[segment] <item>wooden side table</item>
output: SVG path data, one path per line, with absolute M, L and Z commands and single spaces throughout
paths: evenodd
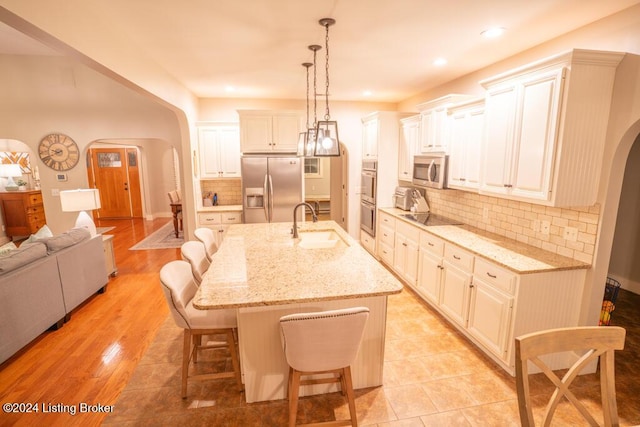
M 0 207 L 2 212 L 6 235 L 11 237 L 18 236 L 27 236 L 37 232 L 40 228 L 46 224 L 46 219 L 41 190 L 24 190 L 22 191 L 4 191 L 0 192 Z
M 117 269 L 115 255 L 113 245 L 113 235 L 104 235 L 103 233 L 102 237 L 105 257 L 105 262 L 108 274 L 112 277 L 116 276 L 118 271 Z

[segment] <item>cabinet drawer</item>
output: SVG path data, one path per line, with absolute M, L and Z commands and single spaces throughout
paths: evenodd
M 198 223 L 201 225 L 208 225 L 221 224 L 222 222 L 222 215 L 219 213 L 199 213 L 198 216 Z
M 423 248 L 437 256 L 443 256 L 444 252 L 444 241 L 436 237 L 429 233 L 423 231 L 420 234 L 420 247 Z
M 379 217 L 380 224 L 388 227 L 392 229 L 395 229 L 396 223 L 396 219 L 391 216 L 385 213 L 379 212 L 378 218 Z
M 242 213 L 240 212 L 224 212 L 220 214 L 222 218 L 221 219 L 223 224 L 235 224 L 242 223 Z
M 390 247 L 391 248 L 393 248 L 395 243 L 395 231 L 391 228 L 384 226 L 380 225 L 379 233 L 378 237 L 381 243 L 386 245 Z
M 393 248 L 388 245 L 384 244 L 380 244 L 379 247 L 378 251 L 378 255 L 381 259 L 383 261 L 388 265 L 393 267 L 394 256 L 394 252 Z
M 29 194 L 27 204 L 30 206 L 39 205 L 43 205 L 43 201 L 41 192 Z
M 27 206 L 25 210 L 26 214 L 37 215 L 45 216 L 44 215 L 44 208 L 41 204 L 37 206 Z
M 444 252 L 444 258 L 450 263 L 465 271 L 469 272 L 473 271 L 474 257 L 472 254 L 454 245 L 446 244 Z
M 493 285 L 499 289 L 507 292 L 513 295 L 516 281 L 516 275 L 493 264 L 482 259 L 478 258 L 475 262 L 474 273 L 474 277 L 484 281 Z

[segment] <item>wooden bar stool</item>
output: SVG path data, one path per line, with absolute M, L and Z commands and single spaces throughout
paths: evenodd
M 295 314 L 284 316 L 280 319 L 282 338 L 286 360 L 290 367 L 288 386 L 289 414 L 289 427 L 295 426 L 298 405 L 299 389 L 301 385 L 333 383 L 340 383 L 342 393 L 346 394 L 350 413 L 350 421 L 330 421 L 318 424 L 325 425 L 348 425 L 357 426 L 357 421 L 353 388 L 350 367 L 357 355 L 362 339 L 366 322 L 369 315 L 369 309 L 365 307 L 351 308 L 319 312 Z M 332 374 L 332 377 L 316 379 L 302 379 L 301 377 L 316 374 Z

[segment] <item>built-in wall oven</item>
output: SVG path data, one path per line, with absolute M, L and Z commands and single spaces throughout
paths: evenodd
M 361 188 L 361 212 L 360 219 L 361 229 L 373 237 L 375 237 L 376 211 L 377 173 L 377 161 L 371 160 L 365 160 L 362 165 Z

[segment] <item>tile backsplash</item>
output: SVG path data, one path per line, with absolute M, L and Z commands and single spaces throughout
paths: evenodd
M 461 221 L 468 225 L 513 239 L 523 243 L 587 263 L 592 264 L 600 212 L 600 204 L 586 207 L 557 208 L 499 198 L 456 190 L 429 190 L 426 197 L 433 212 Z
M 217 192 L 218 200 L 218 204 L 223 206 L 234 205 L 242 205 L 242 194 L 241 179 L 219 179 L 217 180 L 202 180 L 200 181 L 203 197 L 209 193 L 213 194 Z

